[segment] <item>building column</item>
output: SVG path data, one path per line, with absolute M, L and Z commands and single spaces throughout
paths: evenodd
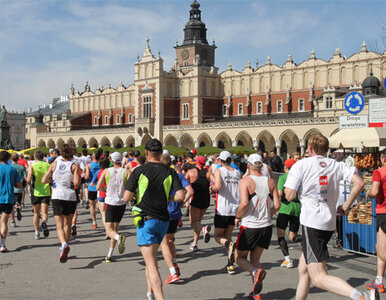
M 258 149 L 259 141 L 260 140 L 256 139 L 254 140 L 253 141 L 253 147 L 257 152 Z
M 193 147 L 198 148 L 199 147 L 198 140 L 196 139 L 194 140 L 194 144 L 195 146 Z
M 301 151 L 300 150 L 300 155 L 303 156 L 305 152 L 305 141 L 304 139 L 300 139 L 299 142 L 300 147 Z
M 217 147 L 216 141 L 214 138 L 212 141 L 212 145 L 213 147 Z
M 279 139 L 278 138 L 275 142 L 276 149 L 276 153 L 279 157 L 280 156 L 280 152 L 282 141 Z
M 233 147 L 237 146 L 237 140 L 233 139 L 232 140 L 232 145 Z

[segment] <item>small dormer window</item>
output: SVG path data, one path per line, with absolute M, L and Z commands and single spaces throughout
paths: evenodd
M 327 96 L 325 102 L 326 100 L 326 109 L 332 109 L 333 107 L 333 100 L 332 96 Z

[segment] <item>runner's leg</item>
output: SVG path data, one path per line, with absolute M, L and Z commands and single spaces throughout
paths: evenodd
M 206 209 L 204 210 L 191 206 L 190 209 L 190 224 L 193 229 L 194 233 L 194 236 L 193 243 L 197 244 L 198 242 L 199 235 L 202 230 L 201 220 L 204 213 L 205 213 Z
M 34 208 L 33 217 L 33 221 L 35 233 L 38 232 L 39 232 L 40 213 L 41 208 L 41 204 L 37 204 L 33 206 Z
M 149 245 L 140 246 L 141 252 L 145 262 L 146 266 L 146 274 L 147 280 L 150 285 L 149 291 L 153 291 L 154 294 L 157 300 L 163 300 L 162 282 L 161 277 L 158 270 L 158 264 L 156 254 L 160 244 L 153 244 Z
M 306 300 L 309 292 L 310 282 L 310 277 L 308 273 L 307 266 L 305 260 L 304 255 L 302 254 L 299 261 L 298 269 L 299 279 L 296 292 L 296 300 Z

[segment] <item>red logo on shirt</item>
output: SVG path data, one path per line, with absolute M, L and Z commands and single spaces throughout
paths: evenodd
M 328 176 L 321 176 L 320 175 L 319 180 L 320 185 L 328 185 Z

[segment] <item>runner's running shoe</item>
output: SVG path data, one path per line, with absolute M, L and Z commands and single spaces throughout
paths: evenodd
M 70 252 L 70 247 L 66 244 L 65 246 L 60 248 L 60 261 L 61 263 L 65 263 L 67 261 L 69 252 Z
M 173 275 L 169 274 L 169 276 L 165 281 L 165 283 L 169 284 L 179 281 L 179 276 L 176 274 Z
M 258 300 L 262 299 L 261 294 L 254 295 L 252 292 L 248 295 L 247 299 L 251 299 Z
M 40 232 L 35 232 L 34 234 L 34 238 L 37 240 L 41 239 L 40 238 Z
M 378 290 L 374 289 L 367 291 L 363 293 L 360 299 L 361 300 L 378 300 L 380 299 Z
M 192 252 L 197 252 L 198 250 L 198 246 L 197 245 L 192 243 L 190 246 L 190 250 L 194 251 Z
M 232 275 L 236 273 L 234 265 L 232 264 L 233 265 L 227 266 L 227 270 L 228 274 Z
M 97 229 L 98 228 L 97 224 L 94 224 L 90 227 L 93 229 Z
M 181 275 L 179 266 L 177 265 L 179 264 L 174 263 L 176 264 L 173 264 L 174 267 L 177 275 L 180 276 Z
M 232 241 L 230 241 L 228 249 L 228 259 L 231 265 L 232 264 L 233 266 L 234 262 L 234 257 L 235 243 Z
M 105 259 L 106 264 L 107 263 L 111 263 L 112 262 L 111 257 L 106 256 Z
M 46 223 L 47 222 L 42 222 L 41 227 L 42 225 L 43 233 L 44 237 L 48 237 L 49 236 L 49 232 L 48 227 Z
M 75 224 L 72 224 L 71 229 L 71 234 L 72 236 L 76 236 L 77 234 L 77 228 Z
M 11 225 L 12 228 L 15 228 L 16 227 L 16 223 L 14 222 L 12 222 Z
M 178 227 L 182 227 L 183 226 L 183 222 L 182 219 L 179 219 L 178 223 Z
M 209 233 L 211 229 L 211 226 L 207 225 L 208 226 L 204 226 L 202 229 L 202 231 L 204 238 L 204 242 L 207 243 L 208 243 L 210 239 L 210 235 Z
M 281 263 L 281 267 L 291 268 L 295 267 L 294 266 L 292 258 L 288 263 L 287 260 L 285 260 Z
M 16 208 L 17 216 L 17 220 L 20 221 L 21 221 L 22 217 L 20 208 L 18 207 Z
M 118 244 L 118 250 L 120 254 L 124 253 L 125 249 L 125 236 L 124 234 L 120 234 Z
M 383 283 L 379 285 L 376 284 L 374 279 L 370 284 L 367 284 L 367 288 L 371 290 L 375 289 L 378 290 L 379 293 L 383 293 L 385 292 L 384 285 Z
M 261 269 L 258 269 L 253 277 L 253 284 L 252 293 L 255 295 L 259 294 L 262 289 L 263 285 L 262 282 L 264 279 L 266 275 L 266 274 L 265 270 Z
M 10 251 L 5 247 L 7 246 L 1 246 L 0 249 L 1 254 L 2 253 L 6 253 Z

